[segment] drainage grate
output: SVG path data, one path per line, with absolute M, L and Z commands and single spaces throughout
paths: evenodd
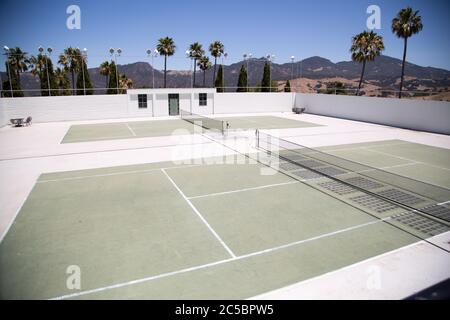
M 295 171 L 291 173 L 301 178 L 306 180 L 313 179 L 322 178 L 323 176 L 312 171 L 306 170 L 301 170 L 299 171 Z
M 287 162 L 283 162 L 279 164 L 279 167 L 284 170 L 288 171 L 297 170 L 301 168 L 300 166 L 293 163 Z
M 407 212 L 394 216 L 391 218 L 405 225 L 421 232 L 430 236 L 433 236 L 450 230 L 450 228 L 445 225 L 432 220 L 417 214 L 411 212 Z
M 308 158 L 305 157 L 300 155 L 294 154 L 291 154 L 287 155 L 280 155 L 283 157 L 290 160 L 295 161 L 307 160 Z
M 324 164 L 320 162 L 313 160 L 304 160 L 306 161 L 301 161 L 298 163 L 302 166 L 309 168 L 314 168 L 324 166 Z
M 397 202 L 407 205 L 414 205 L 425 201 L 424 199 L 414 196 L 410 194 L 397 189 L 386 189 L 388 190 L 384 190 L 377 192 L 377 194 Z
M 379 213 L 383 213 L 387 211 L 393 210 L 397 208 L 398 207 L 388 202 L 373 196 L 367 194 L 363 195 L 362 195 L 351 198 L 349 199 L 357 203 L 362 206 L 370 209 Z
M 425 212 L 433 216 L 444 220 L 450 222 L 450 208 L 440 205 L 434 205 L 420 209 L 420 211 Z
M 369 179 L 362 177 L 361 177 L 357 176 L 359 177 L 354 177 L 343 180 L 355 186 L 359 187 L 363 189 L 369 190 L 377 188 L 383 187 L 384 185 Z
M 335 176 L 339 175 L 344 174 L 347 172 L 342 170 L 341 170 L 334 167 L 322 167 L 313 169 L 325 175 L 331 176 Z
M 340 195 L 344 195 L 352 193 L 358 192 L 358 190 L 352 187 L 342 183 L 335 181 L 326 181 L 328 182 L 319 183 L 318 185 L 335 193 Z

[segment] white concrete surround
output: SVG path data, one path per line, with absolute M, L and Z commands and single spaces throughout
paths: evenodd
M 366 97 L 336 95 L 316 94 L 308 94 L 296 93 L 295 106 L 300 107 L 305 107 L 307 113 L 334 117 L 380 124 L 409 129 L 446 134 L 450 134 L 450 103 L 448 102 L 421 100 Z

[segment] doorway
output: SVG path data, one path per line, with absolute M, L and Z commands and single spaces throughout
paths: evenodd
M 169 111 L 169 115 L 179 115 L 179 94 L 170 94 L 168 95 Z

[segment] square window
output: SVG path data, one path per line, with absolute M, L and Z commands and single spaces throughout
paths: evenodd
M 145 94 L 138 94 L 138 107 L 141 108 L 147 108 L 147 95 Z
M 207 94 L 205 93 L 200 93 L 199 96 L 199 106 L 207 106 Z

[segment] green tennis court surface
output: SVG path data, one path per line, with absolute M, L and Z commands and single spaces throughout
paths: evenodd
M 128 122 L 108 123 L 72 125 L 62 141 L 62 143 L 81 142 L 120 139 L 136 138 L 160 136 L 166 136 L 174 134 L 182 134 L 188 132 L 194 133 L 194 128 L 191 123 L 178 119 L 172 120 L 142 121 Z M 249 116 L 247 117 L 218 117 L 213 119 L 223 120 L 229 122 L 231 130 L 242 130 L 259 128 L 262 129 L 273 129 L 298 128 L 320 126 L 320 125 L 307 122 L 272 116 Z M 178 129 L 182 129 L 184 131 L 173 132 Z
M 449 230 L 448 223 L 414 217 L 401 208 L 382 208 L 354 199 L 365 195 L 331 187 L 326 177 L 304 177 L 299 181 L 279 172 L 272 175 L 261 175 L 261 169 L 266 167 L 260 163 L 199 165 L 176 165 L 169 162 L 87 170 L 42 174 L 0 246 L 0 298 L 62 298 L 99 299 L 105 298 L 190 299 L 236 299 L 247 298 L 335 270 Z M 432 183 L 450 187 L 450 150 L 396 140 L 378 142 L 326 147 L 327 152 L 380 167 Z M 77 265 L 81 271 L 81 290 L 67 290 L 67 266 Z M 443 209 L 450 210 L 449 205 L 443 205 Z

